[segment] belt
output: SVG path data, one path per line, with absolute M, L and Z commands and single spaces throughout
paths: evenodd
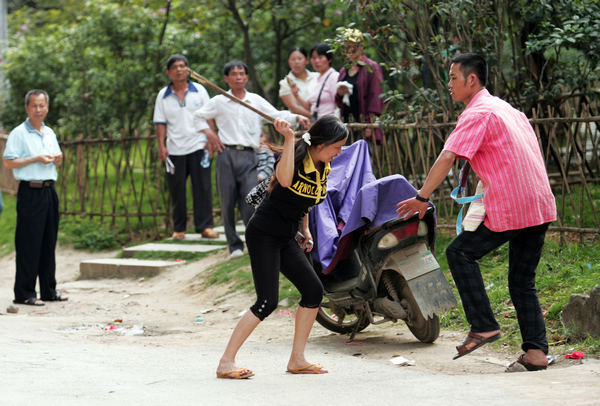
M 51 187 L 55 184 L 53 180 L 46 180 L 44 181 L 21 181 L 26 185 L 30 187 L 28 188 L 39 189 L 40 189 L 44 187 Z
M 225 147 L 231 149 L 249 151 L 254 151 L 254 148 L 248 146 L 238 145 L 229 145 L 225 144 Z

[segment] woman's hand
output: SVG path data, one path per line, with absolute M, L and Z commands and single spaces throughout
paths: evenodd
M 297 85 L 296 84 L 292 82 L 290 85 L 290 89 L 294 97 L 298 97 L 299 93 L 299 89 Z
M 285 137 L 286 140 L 290 138 L 293 140 L 295 139 L 295 134 L 290 124 L 286 121 L 282 119 L 276 118 L 273 123 L 276 130 Z
M 300 246 L 306 253 L 311 252 L 314 246 L 314 244 L 312 236 L 309 230 L 307 229 L 303 229 L 302 232 L 304 239 L 300 245 Z

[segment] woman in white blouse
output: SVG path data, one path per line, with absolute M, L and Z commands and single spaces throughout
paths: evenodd
M 304 107 L 298 99 L 306 100 L 310 96 L 309 89 L 311 84 L 318 75 L 317 73 L 306 69 L 308 62 L 308 55 L 305 49 L 300 47 L 295 47 L 288 53 L 288 64 L 291 70 L 279 83 L 279 95 L 290 112 L 310 118 L 310 110 Z

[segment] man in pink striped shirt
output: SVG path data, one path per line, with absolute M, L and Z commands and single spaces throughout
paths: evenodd
M 485 220 L 475 231 L 462 233 L 448 246 L 446 253 L 450 269 L 460 295 L 471 330 L 462 344 L 458 346 L 455 359 L 467 354 L 487 343 L 500 338 L 500 327 L 495 319 L 485 288 L 477 260 L 505 243 L 509 242 L 509 267 L 508 280 L 511 299 L 515 307 L 523 341 L 522 348 L 525 353 L 507 368 L 508 372 L 523 370 L 538 370 L 546 368 L 548 347 L 543 317 L 535 286 L 535 275 L 549 222 L 556 220 L 556 207 L 536 135 L 526 116 L 502 100 L 489 94 L 485 87 L 487 80 L 487 63 L 483 57 L 473 54 L 462 54 L 452 60 L 448 85 L 453 99 L 467 106 L 458 119 L 456 128 L 448 137 L 443 150 L 431 169 L 423 186 L 414 198 L 398 203 L 397 211 L 400 216 L 419 212 L 424 215 L 430 195 L 446 177 L 457 157 L 468 160 L 482 182 L 484 189 Z

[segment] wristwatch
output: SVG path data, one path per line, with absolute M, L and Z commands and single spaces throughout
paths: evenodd
M 415 199 L 421 202 L 429 202 L 429 198 L 426 198 L 421 196 L 417 193 L 415 197 Z

